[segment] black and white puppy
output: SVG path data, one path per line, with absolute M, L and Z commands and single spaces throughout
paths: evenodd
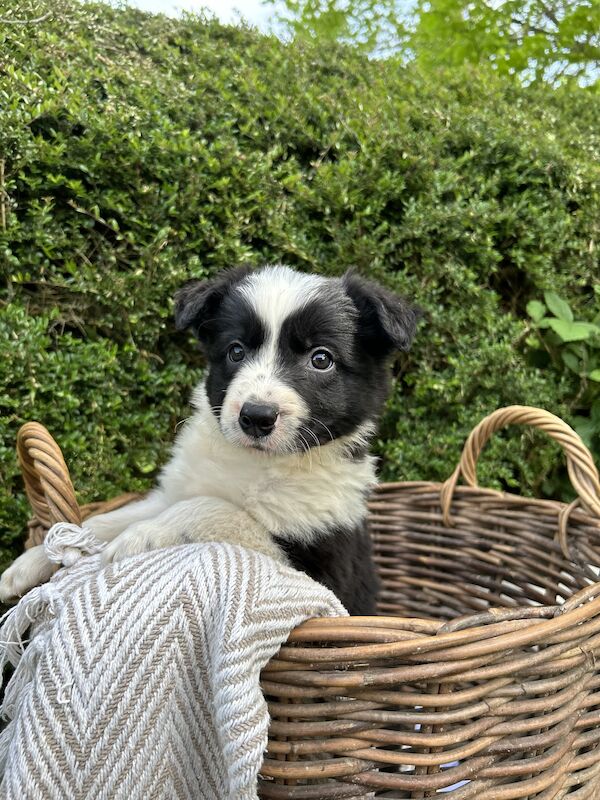
M 303 274 L 278 265 L 253 272 L 243 268 L 227 271 L 213 280 L 188 282 L 177 294 L 175 313 L 179 330 L 191 329 L 203 345 L 209 364 L 208 376 L 193 393 L 194 414 L 184 425 L 156 488 L 145 499 L 85 522 L 97 537 L 109 542 L 102 557 L 108 563 L 152 549 L 200 541 L 223 541 L 241 544 L 290 563 L 333 590 L 351 614 L 375 614 L 377 583 L 366 526 L 367 498 L 375 482 L 375 463 L 367 448 L 389 388 L 389 360 L 394 351 L 409 349 L 418 315 L 405 301 L 351 273 L 339 279 Z M 52 570 L 41 547 L 26 552 L 1 576 L 0 599 L 14 596 L 49 578 Z

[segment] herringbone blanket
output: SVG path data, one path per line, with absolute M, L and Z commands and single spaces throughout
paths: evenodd
M 309 616 L 346 614 L 333 594 L 300 573 L 259 554 L 234 546 L 210 543 L 159 550 L 101 569 L 99 555 L 83 558 L 55 575 L 51 583 L 33 590 L 10 613 L 0 634 L 3 658 L 17 665 L 1 710 L 10 721 L 0 737 L 0 756 L 5 764 L 0 796 L 3 800 L 239 800 L 256 797 L 257 776 L 267 741 L 268 711 L 259 686 L 259 672 L 286 639 L 291 629 Z M 30 643 L 24 648 L 21 638 L 29 626 Z

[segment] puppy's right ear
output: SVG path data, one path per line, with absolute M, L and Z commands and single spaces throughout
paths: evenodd
M 228 270 L 209 280 L 201 280 L 193 279 L 187 282 L 176 292 L 174 313 L 176 328 L 181 331 L 191 329 L 197 338 L 202 341 L 210 332 L 211 324 L 214 320 L 218 311 L 219 307 L 229 290 L 243 279 L 251 270 L 247 266 Z

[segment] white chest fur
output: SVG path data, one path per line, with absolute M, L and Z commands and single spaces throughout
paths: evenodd
M 370 431 L 363 430 L 350 437 L 340 439 L 302 454 L 275 455 L 231 444 L 222 436 L 217 419 L 210 410 L 203 387 L 199 387 L 194 396 L 195 413 L 185 424 L 176 442 L 172 458 L 163 471 L 159 486 L 169 504 L 199 496 L 216 497 L 229 501 L 252 516 L 273 534 L 307 541 L 316 530 L 338 526 L 355 526 L 366 515 L 366 494 L 375 481 L 374 460 L 370 455 L 356 461 L 348 457 L 348 445 L 363 441 Z

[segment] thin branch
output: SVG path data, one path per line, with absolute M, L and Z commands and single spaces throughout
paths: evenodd
M 521 27 L 524 32 L 530 33 L 534 33 L 544 35 L 550 37 L 555 36 L 556 32 L 552 31 L 533 25 L 526 20 L 522 20 L 516 17 L 511 17 L 511 22 L 515 25 Z
M 67 204 L 75 210 L 75 211 L 88 217 L 108 230 L 117 235 L 121 235 L 121 231 L 99 216 L 94 214 L 78 205 L 72 200 L 67 200 Z
M 549 7 L 547 3 L 540 0 L 540 4 L 545 14 L 550 21 L 554 23 L 556 27 L 560 27 L 560 21 L 555 12 L 551 7 Z
M 10 19 L 0 18 L 0 24 L 11 25 L 23 25 L 38 24 L 46 20 L 52 16 L 52 12 L 50 11 L 45 14 L 37 18 L 29 19 Z

